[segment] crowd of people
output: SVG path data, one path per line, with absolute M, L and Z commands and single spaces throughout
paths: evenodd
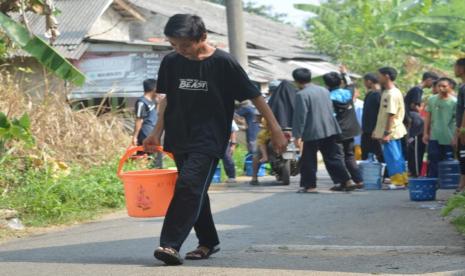
M 427 176 L 434 178 L 438 178 L 438 163 L 449 158 L 456 158 L 460 160 L 462 178 L 456 192 L 464 191 L 465 185 L 465 124 L 463 119 L 465 99 L 465 85 L 458 86 L 455 80 L 447 76 L 441 76 L 434 72 L 425 72 L 420 83 L 403 94 L 395 83 L 399 73 L 392 67 L 379 68 L 378 72 L 365 74 L 362 79 L 366 93 L 363 101 L 359 96 L 359 89 L 348 76 L 346 68 L 342 67 L 340 72 L 331 72 L 323 75 L 324 87 L 312 83 L 311 72 L 304 68 L 296 69 L 293 73 L 294 85 L 297 87 L 293 109 L 293 134 L 296 139 L 296 146 L 303 148 L 300 163 L 301 180 L 299 193 L 317 193 L 316 176 L 318 162 L 317 151 L 321 153 L 326 168 L 334 184 L 331 191 L 348 191 L 364 188 L 363 179 L 356 160 L 365 160 L 372 158 L 387 165 L 383 180 L 388 189 L 404 189 L 408 184 L 409 177 Z M 465 59 L 458 59 L 454 65 L 455 76 L 465 83 Z M 425 94 L 423 89 L 431 89 L 431 93 Z M 257 182 L 255 174 L 251 182 Z M 260 156 L 264 155 L 259 151 Z

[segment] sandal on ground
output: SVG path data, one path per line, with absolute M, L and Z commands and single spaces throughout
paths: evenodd
M 318 194 L 318 191 L 316 189 L 312 189 L 302 188 L 298 190 L 297 193 L 305 193 L 314 194 Z
M 199 246 L 198 248 L 192 251 L 187 253 L 185 257 L 188 260 L 198 260 L 207 259 L 212 255 L 220 251 L 220 247 L 216 246 L 212 248 L 210 248 L 203 246 Z
M 155 250 L 154 255 L 155 258 L 163 262 L 167 265 L 173 266 L 175 265 L 179 265 L 183 264 L 183 260 L 180 255 L 178 251 L 172 248 L 166 247 L 167 248 L 160 247 Z

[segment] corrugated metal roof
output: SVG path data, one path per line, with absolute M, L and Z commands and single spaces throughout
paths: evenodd
M 55 47 L 68 58 L 79 58 L 85 49 L 86 46 L 81 44 L 85 38 L 92 26 L 111 4 L 114 0 L 55 0 L 54 2 L 56 6 L 61 12 L 57 17 L 61 34 L 57 39 L 54 44 Z M 29 12 L 27 15 L 31 31 L 35 34 L 48 41 L 44 36 L 45 30 L 45 17 L 30 13 Z M 16 20 L 19 20 L 19 14 L 15 14 L 11 16 Z
M 256 15 L 244 13 L 244 23 L 245 35 L 247 42 L 261 47 L 267 49 L 278 49 L 284 52 L 301 50 L 305 49 L 305 43 L 299 37 L 299 29 L 289 25 L 281 23 Z M 178 13 L 190 13 L 199 15 L 204 19 L 207 29 L 213 32 L 220 34 L 227 35 L 227 27 L 225 6 L 223 6 L 200 0 L 128 0 L 133 4 L 140 7 L 169 17 Z

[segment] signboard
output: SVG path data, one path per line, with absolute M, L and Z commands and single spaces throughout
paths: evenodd
M 158 68 L 165 53 L 143 52 L 138 53 L 87 53 L 76 65 L 86 76 L 86 82 L 84 86 L 74 89 L 69 96 L 70 99 L 83 99 L 112 97 L 138 97 L 142 95 L 143 91 L 142 82 L 148 78 L 153 78 L 157 79 Z

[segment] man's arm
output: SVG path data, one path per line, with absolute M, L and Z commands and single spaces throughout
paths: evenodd
M 383 142 L 389 142 L 391 139 L 391 132 L 395 116 L 394 114 L 388 114 L 387 121 L 386 123 L 384 132 L 383 137 Z
M 426 115 L 424 119 L 424 125 L 423 138 L 423 142 L 424 144 L 428 144 L 430 138 L 431 124 L 431 114 L 430 112 L 426 112 Z
M 236 131 L 232 131 L 231 133 L 230 140 L 230 149 L 232 153 L 235 151 L 237 144 L 237 135 Z
M 135 123 L 135 125 L 133 135 L 132 144 L 133 146 L 137 146 L 138 144 L 138 136 L 142 127 L 143 121 L 143 119 L 141 118 L 136 118 Z
M 274 150 L 279 154 L 285 151 L 288 143 L 284 135 L 280 126 L 268 105 L 262 96 L 259 96 L 252 99 L 253 103 L 260 113 L 265 119 L 267 121 L 268 127 L 271 133 L 271 140 Z

